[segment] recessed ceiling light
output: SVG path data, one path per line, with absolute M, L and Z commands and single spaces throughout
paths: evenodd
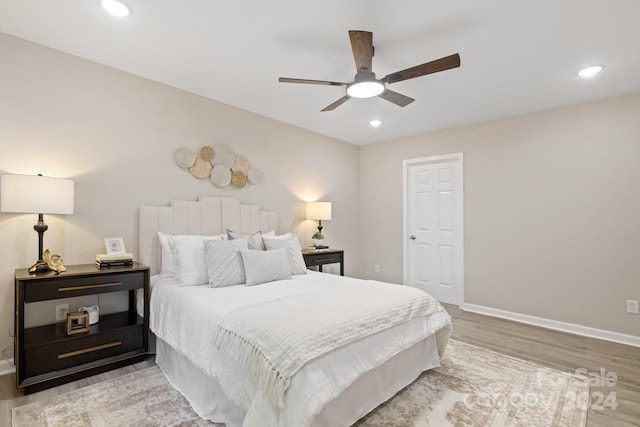
M 604 66 L 593 66 L 585 68 L 578 72 L 579 77 L 590 77 L 594 76 L 603 70 Z
M 382 123 L 382 121 L 377 119 L 373 119 L 375 120 L 370 120 L 369 123 L 372 127 L 379 127 Z
M 109 13 L 114 16 L 119 17 L 124 17 L 130 15 L 130 9 L 124 4 L 116 0 L 101 0 L 101 4 L 104 9 Z

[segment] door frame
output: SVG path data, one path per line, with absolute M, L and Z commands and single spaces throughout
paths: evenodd
M 403 285 L 409 285 L 409 261 L 408 257 L 410 240 L 408 228 L 409 224 L 409 212 L 408 208 L 409 196 L 409 171 L 412 166 L 424 164 L 434 164 L 454 162 L 457 166 L 459 174 L 454 185 L 456 195 L 455 200 L 457 209 L 454 218 L 454 228 L 459 231 L 455 237 L 456 248 L 454 254 L 456 260 L 455 267 L 455 273 L 460 285 L 457 291 L 457 304 L 461 307 L 464 303 L 464 187 L 464 171 L 463 152 L 403 160 Z

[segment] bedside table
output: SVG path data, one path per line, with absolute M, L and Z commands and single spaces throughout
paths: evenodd
M 305 263 L 307 267 L 317 266 L 319 272 L 322 272 L 322 266 L 326 264 L 340 263 L 340 275 L 344 277 L 344 251 L 337 249 L 303 249 L 302 252 Z
M 16 387 L 25 389 L 26 394 L 41 390 L 143 360 L 147 355 L 149 347 L 149 286 L 150 274 L 149 267 L 134 263 L 132 267 L 98 269 L 95 264 L 67 266 L 67 272 L 59 273 L 29 274 L 27 269 L 16 269 L 15 274 L 15 347 Z M 25 314 L 30 303 L 123 291 L 128 291 L 128 310 L 122 312 L 100 315 L 99 322 L 91 326 L 88 333 L 67 336 L 66 321 L 40 326 L 25 328 Z M 140 317 L 136 312 L 135 292 L 139 289 L 144 290 L 144 317 Z

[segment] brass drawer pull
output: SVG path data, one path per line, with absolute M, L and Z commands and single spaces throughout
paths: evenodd
M 91 285 L 80 286 L 66 287 L 58 288 L 58 292 L 75 291 L 75 290 L 92 289 L 106 287 L 114 286 L 118 286 L 122 285 L 122 282 L 114 282 L 112 283 L 99 284 Z
M 87 353 L 104 349 L 118 346 L 122 345 L 122 341 L 118 341 L 106 344 L 105 344 L 84 349 L 66 353 L 60 354 L 57 356 L 58 360 L 71 357 Z

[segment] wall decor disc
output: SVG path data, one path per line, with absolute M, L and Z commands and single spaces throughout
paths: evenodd
M 216 155 L 220 152 L 228 152 L 234 154 L 235 154 L 234 150 L 232 148 L 225 144 L 218 144 L 213 147 L 216 154 Z
M 219 188 L 227 187 L 231 182 L 231 171 L 228 167 L 219 164 L 214 166 L 211 172 L 211 179 L 214 185 Z
M 219 151 L 216 147 L 214 150 L 214 157 L 212 161 L 213 165 L 223 165 L 229 169 L 232 167 L 235 161 L 235 154 L 230 151 Z
M 199 156 L 202 159 L 206 161 L 210 161 L 213 159 L 214 155 L 214 151 L 212 147 L 208 146 L 203 146 L 200 151 Z
M 232 183 L 236 188 L 241 189 L 245 187 L 247 182 L 247 178 L 245 174 L 243 172 L 237 171 L 239 172 L 233 172 L 233 174 L 231 180 Z
M 246 175 L 248 172 L 250 168 L 250 166 L 249 162 L 246 157 L 245 157 L 241 155 L 237 155 L 236 154 L 234 163 L 232 167 L 231 168 L 233 172 L 241 172 Z
M 195 163 L 196 155 L 186 148 L 179 148 L 175 153 L 175 160 L 179 167 L 184 168 L 188 168 L 190 167 Z
M 253 168 L 248 171 L 247 176 L 248 181 L 253 185 L 257 185 L 262 183 L 264 180 L 264 175 L 262 171 L 258 169 Z
M 197 156 L 194 163 L 189 169 L 193 176 L 197 178 L 202 179 L 209 177 L 211 173 L 212 167 L 211 162 L 204 160 Z

